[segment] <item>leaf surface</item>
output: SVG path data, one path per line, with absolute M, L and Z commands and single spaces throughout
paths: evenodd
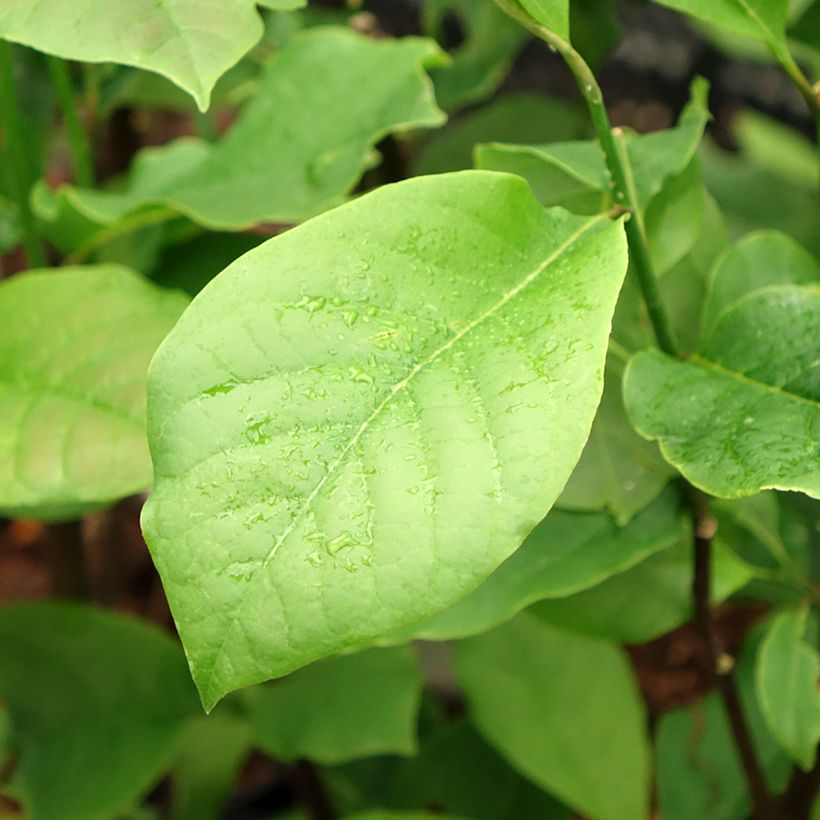
M 95 609 L 66 604 L 42 603 L 8 607 L 0 610 L 0 693 L 10 714 L 12 738 L 18 757 L 18 782 L 30 820 L 107 820 L 128 808 L 149 788 L 170 763 L 184 722 L 197 713 L 196 697 L 178 644 L 154 627 Z
M 777 741 L 804 770 L 809 771 L 814 764 L 820 733 L 820 693 L 818 689 L 818 674 L 820 670 L 820 657 L 804 636 L 808 612 L 804 609 L 799 611 L 787 610 L 776 615 L 768 625 L 758 653 L 755 676 L 759 704 L 768 728 Z
M 204 289 L 155 357 L 149 381 L 149 423 L 156 489 L 143 512 L 143 524 L 206 707 L 231 689 L 287 673 L 313 660 L 425 618 L 467 594 L 516 549 L 553 503 L 578 458 L 600 397 L 604 356 L 613 306 L 625 272 L 625 244 L 621 225 L 540 208 L 522 179 L 474 171 L 420 178 L 382 188 L 266 243 L 238 260 Z
M 440 125 L 446 118 L 436 105 L 424 66 L 440 64 L 443 55 L 432 41 L 416 38 L 375 40 L 342 27 L 323 27 L 296 34 L 269 62 L 255 96 L 220 143 L 211 145 L 194 138 L 182 138 L 162 147 L 145 149 L 139 154 L 123 191 L 102 191 L 64 187 L 60 191 L 74 209 L 102 225 L 111 224 L 139 210 L 158 205 L 173 209 L 209 228 L 236 230 L 265 222 L 297 222 L 342 202 L 364 170 L 375 163 L 374 144 L 390 132 Z
M 813 286 L 774 286 L 753 292 L 722 312 L 714 330 L 702 346 L 700 353 L 684 363 L 651 349 L 632 358 L 625 377 L 624 390 L 627 410 L 637 430 L 648 438 L 660 440 L 663 455 L 693 483 L 712 494 L 728 498 L 751 495 L 763 489 L 799 490 L 820 497 L 820 430 L 817 423 L 820 388 L 817 377 L 816 340 L 820 339 L 820 288 Z
M 0 510 L 7 515 L 23 515 L 47 520 L 72 517 L 89 507 L 113 501 L 147 487 L 152 476 L 145 429 L 146 384 L 148 365 L 155 350 L 184 309 L 187 300 L 182 294 L 162 290 L 126 268 L 103 265 L 28 272 L 0 283 L 0 458 Z
M 317 662 L 273 684 L 255 687 L 245 692 L 245 701 L 258 745 L 274 758 L 289 761 L 304 758 L 321 764 L 334 765 L 358 758 L 389 754 L 410 755 L 416 751 L 416 723 L 421 695 L 422 679 L 412 650 L 408 646 L 367 650 L 352 654 L 343 654 Z
M 480 732 L 514 767 L 578 811 L 602 820 L 633 820 L 646 815 L 649 786 L 649 754 L 642 703 L 625 654 L 613 645 L 567 633 L 522 613 L 513 620 L 485 634 L 456 644 L 456 673 L 467 698 L 470 714 Z
M 0 12 L 0 38 L 11 40 L 60 57 L 87 62 L 113 62 L 153 71 L 168 78 L 192 95 L 202 110 L 208 109 L 211 90 L 221 75 L 241 58 L 261 37 L 264 28 L 256 8 L 256 0 L 161 0 L 134 0 L 100 3 L 90 2 L 68 3 L 63 0 L 4 0 Z M 277 8 L 295 8 L 294 3 L 287 0 L 270 0 Z
M 570 40 L 569 0 L 519 0 L 520 4 L 530 15 L 534 19 L 543 26 L 552 31 L 566 41 Z

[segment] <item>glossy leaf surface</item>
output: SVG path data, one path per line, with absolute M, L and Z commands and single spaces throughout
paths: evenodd
M 69 518 L 87 507 L 106 503 L 146 488 L 152 479 L 145 427 L 146 383 L 149 360 L 188 302 L 180 293 L 162 290 L 127 269 L 117 266 L 93 266 L 29 272 L 0 283 L 0 460 L 0 512 L 45 519 Z
M 482 735 L 518 770 L 580 812 L 604 820 L 631 820 L 646 815 L 649 773 L 649 755 L 642 704 L 625 655 L 613 645 L 564 632 L 523 613 L 507 624 L 457 644 L 456 670 L 467 699 L 472 718 Z
M 603 364 L 612 311 L 625 272 L 626 250 L 621 224 L 541 209 L 522 179 L 476 171 L 420 178 L 381 189 L 270 241 L 237 261 L 202 292 L 154 359 L 150 380 L 150 434 L 157 486 L 143 513 L 143 528 L 166 590 L 206 707 L 231 689 L 285 673 L 344 647 L 418 621 L 469 593 L 516 548 L 552 505 L 579 456 L 601 393 Z

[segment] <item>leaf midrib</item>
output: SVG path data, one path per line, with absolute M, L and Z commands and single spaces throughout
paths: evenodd
M 254 576 L 265 570 L 308 510 L 313 502 L 373 422 L 404 389 L 424 370 L 523 291 L 585 234 L 601 221 L 609 218 L 605 213 L 590 218 L 575 231 L 554 251 L 531 272 L 479 316 L 445 342 L 417 365 L 402 379 L 393 386 L 386 396 L 360 425 L 357 430 L 308 495 L 268 554 L 250 574 Z M 225 636 L 213 659 L 207 679 L 203 683 L 202 691 L 211 695 L 210 689 L 220 660 L 242 612 L 243 602 L 238 605 L 226 630 Z

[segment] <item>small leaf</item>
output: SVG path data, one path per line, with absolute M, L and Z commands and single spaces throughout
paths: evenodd
M 519 550 L 508 559 L 472 594 L 412 630 L 413 637 L 431 640 L 439 640 L 464 637 L 484 631 L 508 619 L 533 602 L 549 598 L 561 598 L 591 587 L 612 575 L 622 572 L 651 554 L 676 542 L 687 530 L 679 512 L 677 495 L 669 491 L 623 527 L 618 527 L 609 516 L 602 514 L 576 514 L 553 510 L 533 531 Z
M 523 181 L 512 176 L 473 171 L 413 179 L 378 190 L 253 249 L 210 283 L 157 354 L 150 374 L 150 435 L 157 485 L 143 512 L 143 529 L 160 573 L 206 707 L 231 689 L 283 675 L 315 659 L 419 621 L 467 594 L 512 553 L 551 507 L 579 456 L 598 402 L 610 319 L 626 265 L 623 229 L 605 218 L 586 219 L 540 208 Z
M 222 141 L 213 146 L 196 139 L 182 138 L 162 147 L 146 149 L 139 154 L 124 191 L 102 191 L 64 187 L 59 192 L 76 211 L 105 226 L 150 206 L 171 208 L 208 227 L 219 229 L 242 229 L 263 222 L 295 222 L 341 203 L 365 169 L 374 164 L 374 143 L 391 132 L 440 125 L 446 118 L 435 104 L 429 82 L 422 68 L 441 63 L 442 55 L 433 42 L 417 38 L 378 41 L 337 26 L 310 30 L 296 35 L 270 60 L 255 96 Z
M 341 655 L 315 663 L 274 684 L 252 688 L 245 693 L 245 701 L 258 745 L 271 756 L 287 761 L 303 758 L 320 763 L 332 765 L 363 757 L 387 754 L 412 754 L 416 748 L 416 727 L 422 682 L 413 653 L 406 647 L 367 650 L 353 654 Z
M 570 38 L 569 25 L 569 0 L 519 0 L 521 6 L 540 24 L 568 42 Z
M 481 733 L 515 768 L 580 812 L 604 820 L 633 820 L 646 815 L 649 789 L 649 752 L 640 697 L 625 654 L 610 644 L 563 632 L 523 613 L 499 628 L 456 644 L 456 668 L 473 720 Z
M 769 729 L 782 748 L 807 772 L 813 767 L 820 738 L 820 693 L 818 687 L 820 660 L 818 653 L 805 639 L 807 611 L 780 612 L 769 623 L 758 654 L 755 679 L 759 703 Z
M 125 810 L 149 788 L 170 763 L 184 722 L 197 713 L 196 697 L 179 647 L 165 634 L 153 627 L 96 609 L 65 604 L 45 603 L 8 607 L 0 610 L 0 693 L 10 715 L 13 746 L 17 756 L 19 786 L 31 820 L 105 820 Z
M 168 78 L 192 95 L 202 111 L 208 108 L 211 90 L 220 76 L 243 56 L 261 37 L 264 28 L 256 7 L 256 0 L 233 0 L 229 11 L 208 0 L 134 0 L 86 4 L 78 7 L 59 0 L 4 0 L 0 15 L 0 38 L 11 40 L 60 57 L 87 62 L 113 62 L 154 71 Z M 277 7 L 284 7 L 281 1 L 273 0 Z M 293 9 L 294 3 L 284 1 L 286 6 Z
M 820 395 L 812 374 L 816 356 L 814 346 L 805 341 L 820 339 L 820 288 L 812 286 L 777 286 L 756 291 L 722 312 L 712 334 L 707 338 L 698 355 L 681 362 L 652 349 L 636 355 L 629 364 L 624 381 L 625 406 L 636 429 L 647 438 L 659 440 L 664 457 L 695 484 L 713 495 L 732 498 L 753 494 L 763 489 L 799 490 L 820 498 L 820 437 L 815 423 Z
M 87 508 L 104 504 L 146 488 L 152 476 L 145 429 L 146 380 L 149 361 L 158 345 L 183 311 L 187 300 L 182 295 L 155 287 L 130 270 L 115 265 L 34 271 L 4 281 L 0 286 L 0 437 L 0 510 L 7 515 L 23 515 L 47 520 L 74 517 Z
M 425 0 L 422 7 L 422 28 L 425 33 L 441 41 L 445 40 L 443 28 L 445 17 L 449 14 L 455 15 L 460 24 L 464 39 L 453 52 L 451 63 L 432 72 L 438 101 L 445 110 L 450 111 L 489 97 L 501 83 L 512 65 L 513 59 L 527 39 L 526 31 L 491 2 L 476 2 L 472 0 Z
M 705 337 L 713 331 L 721 313 L 744 295 L 771 285 L 798 284 L 807 284 L 820 281 L 820 265 L 812 255 L 790 237 L 778 231 L 767 230 L 749 234 L 726 251 L 718 261 L 711 276 L 703 316 L 703 333 Z

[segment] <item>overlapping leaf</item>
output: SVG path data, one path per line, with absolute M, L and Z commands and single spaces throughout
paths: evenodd
M 656 351 L 646 351 L 631 359 L 624 385 L 626 408 L 637 430 L 647 437 L 660 440 L 662 452 L 691 482 L 713 494 L 728 498 L 750 495 L 765 489 L 799 490 L 820 497 L 820 432 L 817 425 L 820 389 L 817 377 L 817 341 L 820 337 L 820 287 L 790 285 L 758 289 L 721 312 L 716 325 L 696 356 L 681 362 Z
M 132 271 L 115 265 L 35 271 L 7 280 L 0 285 L 0 459 L 0 511 L 46 519 L 71 517 L 89 506 L 99 505 L 143 489 L 150 483 L 151 467 L 145 429 L 146 382 L 148 365 L 157 346 L 181 314 L 188 300 L 181 294 L 154 287 Z
M 437 126 L 446 119 L 435 103 L 424 68 L 441 63 L 443 57 L 433 42 L 416 38 L 377 41 L 343 28 L 326 27 L 299 33 L 271 59 L 255 96 L 223 140 L 215 146 L 187 137 L 160 148 L 146 149 L 139 155 L 123 191 L 97 191 L 64 187 L 59 192 L 71 208 L 95 222 L 105 226 L 147 207 L 165 206 L 211 228 L 238 229 L 264 222 L 296 222 L 342 202 L 361 174 L 374 160 L 373 144 L 391 131 Z
M 384 188 L 270 241 L 237 261 L 201 293 L 154 359 L 150 380 L 150 434 L 157 486 L 143 513 L 143 528 L 161 575 L 204 702 L 209 707 L 230 689 L 283 674 L 334 651 L 419 621 L 467 594 L 515 550 L 556 499 L 582 449 L 600 396 L 603 364 L 612 311 L 625 271 L 625 244 L 621 225 L 540 208 L 522 179 L 476 171 L 420 178 Z

